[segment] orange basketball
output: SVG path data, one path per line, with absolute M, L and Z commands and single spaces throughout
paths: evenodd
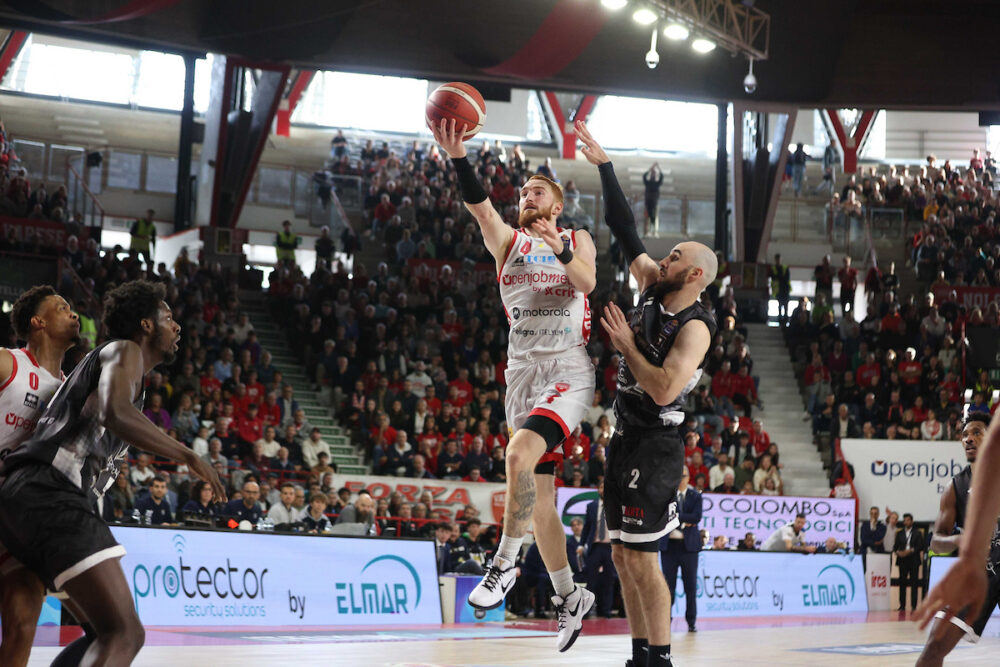
M 465 140 L 471 139 L 481 130 L 486 118 L 486 111 L 485 102 L 482 96 L 473 86 L 459 82 L 444 83 L 433 91 L 426 102 L 426 121 L 429 126 L 437 127 L 442 119 L 455 120 L 458 129 L 464 124 L 468 127 L 464 136 Z

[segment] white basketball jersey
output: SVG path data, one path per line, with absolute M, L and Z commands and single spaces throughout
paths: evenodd
M 577 346 L 585 346 L 589 339 L 591 327 L 591 313 L 587 296 L 574 288 L 570 281 L 565 267 L 556 257 L 553 251 L 543 239 L 534 237 L 518 229 L 499 272 L 498 279 L 501 298 L 510 324 L 508 355 L 510 362 L 544 359 L 563 354 Z M 559 229 L 559 234 L 570 249 L 576 251 L 575 231 Z
M 3 417 L 0 423 L 0 460 L 33 434 L 38 419 L 54 394 L 62 383 L 62 377 L 56 379 L 46 370 L 38 365 L 31 353 L 23 349 L 8 349 L 13 358 L 12 372 L 9 378 L 0 388 L 0 413 Z

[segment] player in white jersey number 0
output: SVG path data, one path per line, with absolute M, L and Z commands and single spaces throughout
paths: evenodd
M 564 530 L 555 508 L 554 472 L 561 455 L 555 451 L 578 424 L 593 401 L 594 371 L 585 347 L 590 334 L 590 313 L 587 296 L 596 285 L 596 249 L 588 232 L 558 229 L 555 222 L 563 208 L 561 186 L 540 174 L 530 177 L 520 189 L 518 230 L 507 225 L 495 210 L 467 156 L 462 140 L 466 127 L 457 128 L 454 121 L 443 121 L 432 128 L 435 138 L 454 163 L 464 202 L 479 224 L 486 246 L 496 261 L 501 298 L 511 326 L 508 353 L 506 417 L 511 436 L 506 455 L 506 494 L 502 540 L 486 575 L 469 596 L 469 603 L 480 610 L 499 607 L 515 580 L 515 563 L 529 525 L 534 523 L 534 535 L 553 584 L 558 621 L 557 649 L 564 652 L 573 644 L 582 627 L 582 620 L 593 604 L 594 594 L 574 584 L 567 556 Z

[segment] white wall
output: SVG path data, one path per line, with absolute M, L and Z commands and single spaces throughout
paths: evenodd
M 978 126 L 978 113 L 948 112 L 918 112 L 885 110 L 885 155 L 887 159 L 922 163 L 929 152 L 935 154 L 940 164 L 946 159 L 951 159 L 954 166 L 967 165 L 974 148 L 985 148 L 987 143 L 987 128 Z

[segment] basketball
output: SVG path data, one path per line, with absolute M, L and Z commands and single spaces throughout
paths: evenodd
M 456 126 L 460 127 L 464 124 L 469 128 L 465 134 L 463 139 L 468 140 L 475 136 L 482 128 L 486 118 L 486 109 L 483 97 L 473 86 L 459 82 L 444 83 L 433 91 L 428 98 L 426 105 L 426 121 L 429 126 L 437 126 L 442 119 L 455 120 Z

